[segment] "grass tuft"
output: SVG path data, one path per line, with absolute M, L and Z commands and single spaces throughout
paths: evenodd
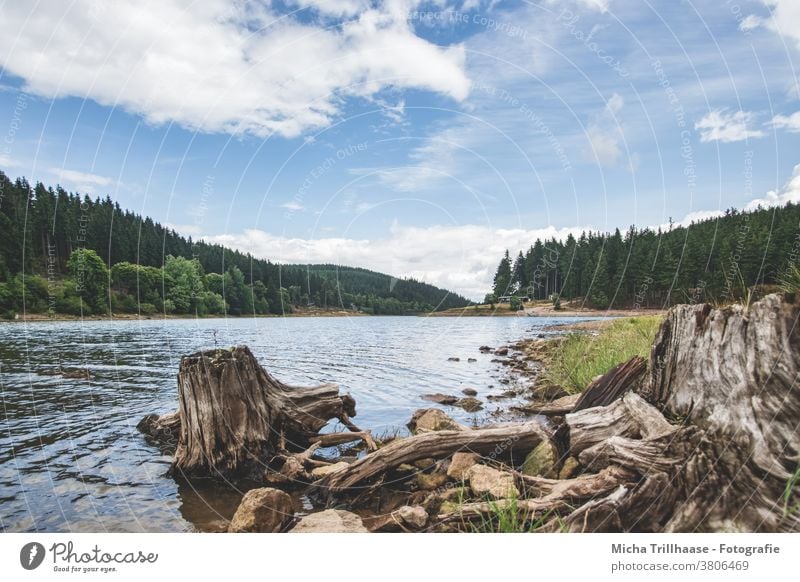
M 658 328 L 663 320 L 662 316 L 647 316 L 615 320 L 596 335 L 581 333 L 570 334 L 549 352 L 543 374 L 538 381 L 542 381 L 562 386 L 570 393 L 578 393 L 585 389 L 594 377 L 605 373 L 615 366 L 637 355 L 647 358 Z

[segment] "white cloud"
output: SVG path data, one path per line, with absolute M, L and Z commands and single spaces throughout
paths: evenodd
M 603 110 L 587 127 L 586 134 L 589 144 L 588 159 L 599 163 L 605 166 L 612 166 L 616 164 L 621 154 L 621 143 L 622 137 L 620 123 L 616 116 L 624 106 L 624 100 L 619 94 L 614 93 Z
M 770 123 L 773 128 L 780 129 L 784 129 L 792 133 L 800 133 L 800 110 L 788 116 L 780 115 L 774 116 Z
M 290 201 L 280 205 L 281 207 L 292 212 L 298 212 L 304 210 L 304 206 L 300 202 L 294 201 Z
M 720 141 L 724 143 L 738 142 L 751 138 L 759 138 L 766 134 L 762 131 L 749 127 L 755 117 L 752 112 L 738 111 L 730 113 L 723 109 L 718 109 L 710 112 L 695 124 L 695 129 L 700 130 L 702 142 Z
M 326 127 L 341 114 L 346 98 L 369 98 L 387 87 L 429 90 L 462 101 L 471 87 L 464 71 L 465 52 L 463 46 L 440 47 L 415 35 L 406 15 L 421 0 L 383 0 L 337 26 L 276 14 L 263 4 L 212 0 L 154 0 L 135 3 L 45 0 L 36 3 L 12 3 L 3 7 L 3 25 L 15 34 L 0 35 L 0 60 L 5 70 L 24 79 L 26 91 L 51 98 L 72 96 L 91 99 L 106 106 L 119 106 L 155 124 L 174 122 L 193 130 L 239 134 L 296 136 L 310 129 Z M 305 1 L 297 1 L 329 16 L 351 14 L 361 2 Z
M 17 167 L 21 165 L 19 162 L 9 157 L 8 155 L 0 153 L 0 166 L 6 168 Z
M 517 229 L 497 229 L 480 225 L 405 227 L 393 225 L 387 238 L 372 240 L 338 237 L 311 239 L 292 238 L 273 235 L 258 229 L 247 230 L 242 233 L 203 237 L 208 241 L 231 246 L 277 262 L 292 263 L 311 263 L 326 262 L 364 267 L 399 277 L 413 277 L 457 292 L 473 299 L 481 299 L 490 287 L 497 264 L 506 249 L 517 250 L 528 248 L 536 239 L 564 238 L 569 234 L 578 235 L 584 228 L 558 229 L 551 227 L 533 230 Z
M 746 18 L 743 23 L 747 22 L 754 27 L 759 25 L 763 25 L 780 34 L 797 42 L 798 48 L 800 48 L 800 3 L 796 0 L 761 0 L 771 11 L 771 17 L 767 18 L 750 17 Z M 748 22 L 749 18 L 753 19 Z
M 764 21 L 761 17 L 751 14 L 746 17 L 740 22 L 739 27 L 740 31 L 747 32 L 753 30 L 763 25 Z
M 753 210 L 760 206 L 763 207 L 769 207 L 782 206 L 789 202 L 796 203 L 800 203 L 800 163 L 794 167 L 792 176 L 789 180 L 780 190 L 767 192 L 764 198 L 756 199 L 752 200 L 745 206 L 744 210 Z
M 50 168 L 49 171 L 57 180 L 59 184 L 76 189 L 80 193 L 94 194 L 97 186 L 108 186 L 114 182 L 109 178 L 95 174 L 72 170 L 61 168 Z

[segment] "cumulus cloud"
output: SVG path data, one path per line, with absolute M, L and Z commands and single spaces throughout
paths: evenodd
M 800 110 L 788 116 L 780 115 L 774 116 L 770 123 L 773 128 L 780 129 L 784 129 L 792 133 L 800 133 Z
M 751 15 L 745 18 L 740 25 L 740 28 L 745 31 L 754 29 L 760 26 L 764 26 L 780 34 L 797 42 L 798 49 L 800 46 L 800 3 L 795 0 L 761 0 L 763 4 L 769 8 L 771 12 L 771 16 L 767 18 L 763 18 L 755 15 Z
M 789 202 L 796 203 L 800 203 L 800 163 L 794 167 L 792 176 L 786 184 L 781 189 L 767 192 L 764 197 L 752 200 L 745 206 L 745 210 L 753 210 L 759 207 L 769 207 L 782 206 Z
M 695 124 L 695 129 L 700 130 L 701 142 L 708 142 L 719 141 L 726 143 L 742 141 L 751 138 L 758 138 L 766 135 L 763 131 L 751 128 L 755 115 L 751 112 L 741 111 L 729 112 L 724 109 L 718 109 L 710 112 Z
M 113 180 L 107 177 L 91 173 L 61 168 L 50 168 L 49 172 L 56 178 L 59 184 L 73 188 L 78 191 L 91 194 L 95 193 L 97 187 L 108 186 L 112 184 Z
M 220 0 L 155 0 L 140 2 L 77 0 L 70 2 L 44 0 L 34 3 L 11 3 L 3 8 L 4 27 L 13 33 L 0 35 L 0 59 L 6 71 L 25 79 L 25 90 L 49 98 L 69 97 L 87 98 L 107 106 L 119 106 L 155 124 L 175 123 L 192 130 L 238 134 L 297 136 L 308 130 L 327 126 L 342 112 L 346 98 L 369 98 L 387 88 L 429 90 L 461 101 L 468 95 L 470 83 L 464 72 L 465 51 L 462 45 L 440 47 L 415 35 L 406 15 L 421 0 L 387 0 L 367 4 L 351 0 L 295 0 L 294 5 L 312 11 L 324 20 L 279 14 L 263 3 Z M 354 16 L 335 23 L 328 20 L 333 16 Z
M 517 250 L 528 248 L 536 239 L 564 238 L 569 234 L 579 235 L 583 228 L 558 229 L 552 226 L 540 229 L 498 229 L 480 225 L 409 227 L 394 225 L 386 238 L 373 240 L 339 237 L 309 239 L 278 236 L 254 228 L 240 233 L 203 237 L 208 241 L 226 245 L 282 263 L 331 263 L 364 267 L 399 277 L 413 277 L 457 292 L 473 299 L 481 299 L 490 287 L 498 261 L 506 249 Z

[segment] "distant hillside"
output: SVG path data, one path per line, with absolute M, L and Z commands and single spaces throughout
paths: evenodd
M 374 314 L 405 314 L 447 309 L 467 305 L 469 301 L 455 293 L 411 279 L 399 279 L 365 269 L 332 265 L 281 265 L 221 245 L 191 240 L 147 217 L 123 209 L 108 197 L 94 199 L 37 183 L 33 188 L 23 177 L 13 182 L 0 171 L 0 311 L 28 311 L 103 312 L 107 310 L 137 312 L 143 303 L 159 312 L 188 313 L 284 313 L 294 306 L 355 309 Z M 87 263 L 102 271 L 100 263 L 108 270 L 104 304 L 100 295 L 88 299 L 75 277 L 76 268 L 82 278 Z M 83 249 L 98 254 L 97 265 L 81 251 L 70 264 L 72 252 Z M 24 289 L 20 274 L 25 273 Z

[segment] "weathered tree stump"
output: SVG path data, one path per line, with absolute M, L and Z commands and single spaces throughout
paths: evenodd
M 152 436 L 178 433 L 177 446 L 174 457 L 173 471 L 184 476 L 216 476 L 227 477 L 252 474 L 262 475 L 268 461 L 276 455 L 290 456 L 290 452 L 304 450 L 330 419 L 338 419 L 352 429 L 357 429 L 349 419 L 355 415 L 355 402 L 349 395 L 340 395 L 336 384 L 324 384 L 314 387 L 292 387 L 279 381 L 266 372 L 247 347 L 242 346 L 227 350 L 210 350 L 182 358 L 178 375 L 179 410 L 177 422 L 173 414 L 158 418 L 146 417 L 139 427 Z
M 581 507 L 563 521 L 569 530 L 710 531 L 799 531 L 800 514 L 786 510 L 800 492 L 787 486 L 800 461 L 800 332 L 798 325 L 800 306 L 793 296 L 770 295 L 746 308 L 739 305 L 717 310 L 707 305 L 682 305 L 671 310 L 659 331 L 651 352 L 649 380 L 638 390 L 644 400 L 630 394 L 609 406 L 589 409 L 565 416 L 570 429 L 570 450 L 591 471 L 617 465 L 640 475 L 638 484 Z

